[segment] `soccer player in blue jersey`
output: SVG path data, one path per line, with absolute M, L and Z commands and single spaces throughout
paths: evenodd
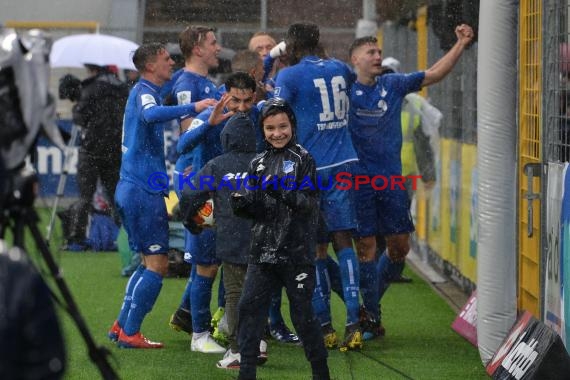
M 141 334 L 140 330 L 144 317 L 151 311 L 162 286 L 162 279 L 168 270 L 168 217 L 164 200 L 166 183 L 155 183 L 155 181 L 167 182 L 164 149 L 164 123 L 186 114 L 199 112 L 216 101 L 210 100 L 179 106 L 161 106 L 160 86 L 170 79 L 174 63 L 164 45 L 156 43 L 141 45 L 133 54 L 133 63 L 141 74 L 141 78 L 131 91 L 126 105 L 123 125 L 122 156 L 119 182 L 117 186 L 115 200 L 118 211 L 129 237 L 130 249 L 143 255 L 142 263 L 132 275 L 127 285 L 123 303 L 118 317 L 108 334 L 111 339 L 117 341 L 120 347 L 131 348 L 163 348 L 163 343 L 150 341 Z
M 298 142 L 309 151 L 316 161 L 318 177 L 333 180 L 328 190 L 322 191 L 320 206 L 337 255 L 341 273 L 344 299 L 347 311 L 345 338 L 342 346 L 347 349 L 359 349 L 363 345 L 359 324 L 359 280 L 358 261 L 352 245 L 352 231 L 356 226 L 356 218 L 351 191 L 342 191 L 335 186 L 335 175 L 340 172 L 352 172 L 351 164 L 358 160 L 349 135 L 348 126 L 349 92 L 355 78 L 351 68 L 339 60 L 327 58 L 322 47 L 319 43 L 319 27 L 312 23 L 297 23 L 290 26 L 285 39 L 287 56 L 291 66 L 282 69 L 277 76 L 274 95 L 286 99 L 293 109 L 298 121 Z M 321 323 L 326 346 L 332 348 L 338 344 L 336 334 L 330 322 L 330 311 L 325 301 L 315 304 L 316 313 Z M 319 245 L 316 263 L 318 279 L 326 279 L 326 251 L 328 243 Z M 331 293 L 326 282 L 317 280 L 316 294 Z
M 450 72 L 473 37 L 473 28 L 463 24 L 454 29 L 458 40 L 450 51 L 426 71 L 416 72 L 408 74 L 388 74 L 380 76 L 382 69 L 382 55 L 375 37 L 363 37 L 355 40 L 351 46 L 349 54 L 357 74 L 357 81 L 352 88 L 350 114 L 350 130 L 354 146 L 358 152 L 360 173 L 372 177 L 379 175 L 389 178 L 401 175 L 402 171 L 401 159 L 402 135 L 400 116 L 403 98 L 409 93 L 418 91 L 423 87 L 439 82 Z M 381 182 L 374 185 L 370 184 L 361 185 L 359 191 L 355 191 L 358 221 L 358 229 L 355 235 L 361 270 L 360 283 L 364 304 L 370 316 L 365 333 L 365 338 L 382 335 L 384 331 L 380 320 L 379 301 L 390 283 L 390 279 L 401 274 L 405 257 L 409 251 L 409 234 L 415 230 L 409 212 L 408 197 L 404 188 L 377 190 L 384 184 Z M 376 262 L 376 234 L 384 235 L 386 239 L 386 250 Z
M 229 76 L 225 83 L 226 91 L 216 106 L 207 109 L 195 117 L 187 130 L 180 136 L 177 146 L 178 153 L 192 152 L 192 174 L 180 183 L 180 191 L 192 179 L 192 175 L 201 169 L 207 162 L 223 153 L 220 137 L 220 133 L 229 117 L 238 112 L 247 114 L 251 117 L 253 122 L 257 121 L 258 110 L 254 106 L 255 98 L 256 82 L 250 75 L 244 72 L 238 72 Z M 196 268 L 196 276 L 192 279 L 190 293 L 191 297 L 192 325 L 193 330 L 191 350 L 208 353 L 222 353 L 226 350 L 214 341 L 209 333 L 211 315 L 210 308 L 211 289 L 220 263 L 215 254 L 215 235 L 214 230 L 210 229 L 192 236 L 189 252 L 191 253 L 190 261 Z
M 214 98 L 217 89 L 215 84 L 208 77 L 208 71 L 219 66 L 218 56 L 221 48 L 215 36 L 214 29 L 206 26 L 192 25 L 184 29 L 179 36 L 179 45 L 186 64 L 172 88 L 172 95 L 178 105 L 186 104 L 208 98 Z M 196 267 L 193 265 L 191 274 L 181 300 L 180 306 L 171 317 L 169 325 L 176 330 L 192 334 L 192 317 L 191 312 L 192 298 L 192 282 L 196 275 Z M 192 148 L 179 153 L 173 175 L 174 189 L 180 199 L 181 192 L 180 179 L 192 172 L 193 156 Z M 200 249 L 212 250 L 214 242 L 213 231 L 209 230 L 198 236 L 193 236 L 185 229 L 185 254 Z M 179 118 L 181 134 L 187 130 L 196 114 L 187 114 Z M 204 345 L 218 350 L 222 349 L 209 337 L 205 337 Z M 210 295 L 206 301 L 210 302 Z

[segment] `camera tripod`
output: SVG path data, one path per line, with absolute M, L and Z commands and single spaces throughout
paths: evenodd
M 31 234 L 36 245 L 61 295 L 62 300 L 56 299 L 64 308 L 74 321 L 87 346 L 90 359 L 97 367 L 103 379 L 108 380 L 120 379 L 108 361 L 110 353 L 106 348 L 97 346 L 78 308 L 66 283 L 63 278 L 62 274 L 38 228 L 39 217 L 33 207 L 34 195 L 34 188 L 37 184 L 37 178 L 34 174 L 26 176 L 19 174 L 16 178 L 12 180 L 13 188 L 4 202 L 0 202 L 2 213 L 0 221 L 0 238 L 4 237 L 8 228 L 13 232 L 14 245 L 24 249 L 24 234 L 26 227 Z M 53 298 L 57 296 L 52 292 Z

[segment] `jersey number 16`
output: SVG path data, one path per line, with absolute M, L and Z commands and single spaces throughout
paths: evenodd
M 334 108 L 334 112 L 331 108 L 331 100 L 325 79 L 323 78 L 318 78 L 313 80 L 314 84 L 320 91 L 323 112 L 318 115 L 321 122 L 326 122 L 334 120 L 334 119 L 341 120 L 345 118 L 348 107 L 348 96 L 346 92 L 346 84 L 345 79 L 341 76 L 335 76 L 331 78 L 330 87 L 332 90 L 332 101 Z

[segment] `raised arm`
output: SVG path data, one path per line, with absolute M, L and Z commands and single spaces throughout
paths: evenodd
M 455 32 L 457 37 L 457 41 L 449 51 L 425 72 L 425 77 L 422 83 L 422 86 L 428 86 L 442 80 L 445 76 L 449 74 L 459 59 L 465 49 L 473 39 L 474 33 L 472 29 L 469 25 L 463 24 L 456 27 Z

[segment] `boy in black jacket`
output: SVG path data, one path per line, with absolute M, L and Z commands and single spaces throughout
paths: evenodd
M 282 99 L 274 98 L 267 101 L 262 110 L 259 120 L 268 148 L 252 160 L 249 168 L 245 195 L 238 193 L 232 194 L 231 203 L 235 213 L 254 219 L 248 270 L 239 307 L 238 341 L 241 355 L 240 380 L 256 379 L 256 365 L 259 343 L 262 337 L 266 318 L 271 296 L 276 287 L 285 286 L 290 303 L 292 321 L 302 342 L 306 357 L 311 364 L 313 379 L 326 380 L 330 379 L 327 361 L 327 355 L 320 326 L 314 315 L 311 303 L 315 282 L 315 269 L 314 265 L 319 204 L 315 162 L 308 152 L 295 142 L 296 119 L 291 107 Z
M 246 271 L 252 224 L 251 220 L 236 216 L 230 206 L 230 194 L 243 186 L 243 179 L 246 175 L 249 164 L 255 155 L 256 147 L 255 128 L 248 114 L 238 113 L 229 119 L 220 135 L 224 154 L 209 161 L 193 178 L 192 182 L 195 189 L 188 186 L 184 188 L 180 202 L 181 209 L 185 216 L 185 225 L 192 233 L 198 233 L 202 230 L 195 223 L 192 218 L 208 198 L 213 194 L 214 208 L 214 216 L 216 223 L 216 257 L 222 261 L 224 270 L 223 275 L 226 301 L 225 308 L 226 317 L 228 324 L 228 338 L 230 346 L 223 359 L 217 363 L 218 368 L 231 369 L 238 369 L 240 364 L 240 356 L 236 336 L 238 317 L 238 304 L 242 291 Z M 266 355 L 261 360 L 266 361 Z

